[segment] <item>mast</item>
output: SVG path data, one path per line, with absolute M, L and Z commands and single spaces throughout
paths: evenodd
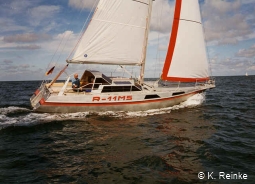
M 140 75 L 139 83 L 142 84 L 144 81 L 145 64 L 146 58 L 147 48 L 148 40 L 149 30 L 151 17 L 152 9 L 152 1 L 156 1 L 154 0 L 149 0 L 149 11 L 148 15 L 146 28 L 145 35 L 144 48 L 143 59 L 141 64 Z

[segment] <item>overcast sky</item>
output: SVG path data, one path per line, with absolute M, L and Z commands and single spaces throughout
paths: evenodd
M 74 47 L 81 30 L 86 19 L 91 10 L 95 7 L 98 0 L 0 0 L 0 80 L 38 80 L 43 79 L 45 71 L 51 66 L 56 65 L 56 70 L 53 77 L 58 70 L 66 64 L 66 59 Z M 199 0 L 200 4 L 204 25 L 207 48 L 212 74 L 215 76 L 244 75 L 246 72 L 251 75 L 255 75 L 255 0 Z M 146 72 L 145 77 L 158 77 L 161 72 L 170 34 L 174 9 L 174 1 L 160 0 L 155 0 L 153 6 L 153 12 L 151 22 L 151 31 L 149 37 L 149 42 L 147 55 Z M 80 67 L 76 65 L 68 68 L 67 72 L 70 74 Z M 103 66 L 95 68 L 104 70 Z

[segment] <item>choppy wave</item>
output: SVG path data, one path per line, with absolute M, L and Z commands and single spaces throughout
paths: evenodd
M 137 111 L 133 112 L 129 111 L 130 112 L 121 111 L 113 112 L 115 111 L 97 112 L 99 113 L 91 112 L 84 112 L 70 113 L 60 114 L 38 113 L 33 113 L 30 109 L 18 107 L 13 106 L 5 108 L 0 108 L 0 127 L 4 128 L 11 126 L 26 126 L 49 122 L 53 121 L 58 121 L 72 119 L 85 119 L 89 115 L 107 116 L 111 117 L 120 118 L 126 118 L 139 117 L 150 116 L 154 115 L 170 113 L 172 110 L 176 110 L 184 108 L 197 106 L 202 104 L 205 99 L 205 94 L 196 94 L 188 99 L 188 100 L 178 105 L 171 107 L 157 109 L 153 109 L 145 111 Z

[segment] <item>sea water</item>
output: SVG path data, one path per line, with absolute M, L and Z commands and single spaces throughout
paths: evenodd
M 0 82 L 0 183 L 144 183 L 254 183 L 255 179 L 255 85 L 255 76 L 243 77 L 216 77 L 216 89 L 210 90 L 203 94 L 197 94 L 186 101 L 173 107 L 135 112 L 99 112 L 95 113 L 85 112 L 62 114 L 36 113 L 32 111 L 28 100 L 41 81 L 9 82 Z

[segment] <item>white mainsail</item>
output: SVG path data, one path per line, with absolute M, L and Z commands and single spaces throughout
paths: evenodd
M 173 25 L 169 46 L 168 51 L 161 78 L 164 80 L 173 81 L 190 82 L 207 80 L 209 76 L 208 66 L 208 62 L 205 45 L 203 27 L 202 27 L 200 11 L 198 0 L 176 0 L 176 4 Z
M 69 63 L 99 64 L 135 65 L 141 65 L 145 57 L 146 41 L 146 34 L 148 23 L 150 6 L 151 6 L 150 0 L 100 0 L 100 1 L 90 22 L 86 30 L 81 39 L 72 59 L 67 61 Z

